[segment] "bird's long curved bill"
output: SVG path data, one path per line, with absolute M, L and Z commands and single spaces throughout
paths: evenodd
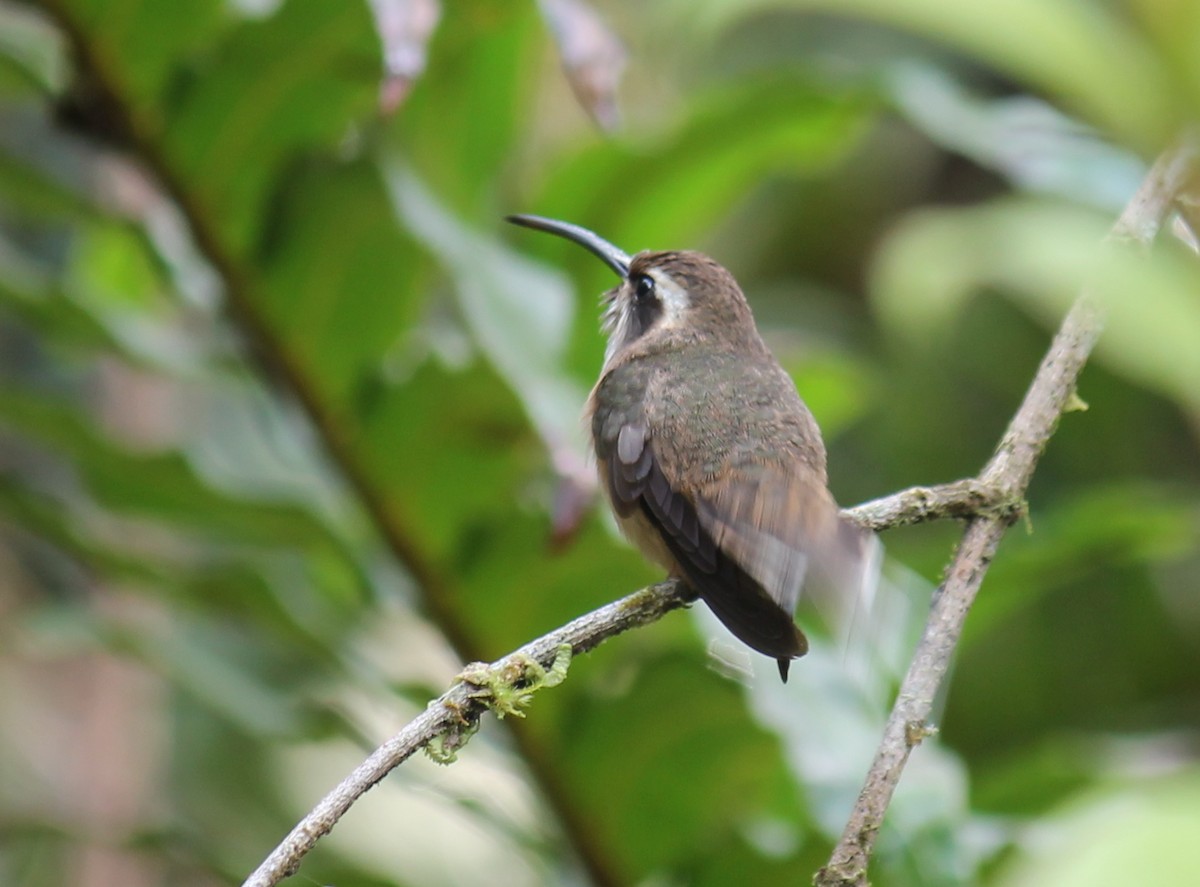
M 506 216 L 506 220 L 515 224 L 557 235 L 580 245 L 587 249 L 603 261 L 623 279 L 628 277 L 631 258 L 621 250 L 589 230 L 574 224 L 533 215 L 518 214 Z

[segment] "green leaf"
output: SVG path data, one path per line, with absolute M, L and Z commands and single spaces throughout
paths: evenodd
M 1112 784 L 1079 794 L 1039 827 L 1039 841 L 1024 841 L 993 883 L 1001 887 L 1036 884 L 1052 884 L 1070 887 L 1115 887 L 1149 880 L 1164 884 L 1187 884 L 1200 880 L 1200 855 L 1196 851 L 1194 836 L 1200 825 L 1200 776 L 1194 768 L 1185 768 L 1166 777 L 1113 779 Z M 1146 749 L 1151 759 L 1160 756 L 1151 749 Z
M 260 304 L 270 328 L 302 361 L 308 378 L 321 387 L 324 398 L 346 402 L 355 398 L 360 384 L 381 372 L 386 354 L 409 332 L 426 300 L 419 287 L 420 256 L 413 242 L 399 230 L 383 181 L 374 166 L 365 162 L 340 163 L 312 162 L 294 171 L 273 215 L 270 239 L 265 253 L 267 290 Z
M 0 80 L 6 81 L 10 78 L 24 87 L 30 87 L 43 94 L 57 93 L 65 83 L 67 71 L 60 37 L 53 27 L 41 17 L 16 5 L 6 5 L 0 12 L 0 73 Z
M 369 9 L 359 0 L 337 3 L 320 0 L 287 0 L 271 18 L 240 24 L 197 70 L 175 100 L 164 131 L 165 149 L 173 173 L 187 183 L 192 204 L 219 228 L 226 242 L 242 253 L 252 247 L 262 230 L 266 202 L 287 158 L 300 149 L 330 148 L 348 136 L 352 122 L 363 118 L 372 107 L 381 71 L 380 49 Z
M 111 628 L 117 635 L 111 640 L 155 667 L 175 684 L 217 715 L 230 721 L 249 733 L 259 735 L 282 735 L 297 732 L 303 724 L 303 715 L 293 702 L 264 680 L 265 676 L 255 665 L 262 652 L 246 646 L 240 629 L 226 622 L 216 622 L 194 617 L 176 620 L 170 631 L 153 633 L 127 630 L 122 626 Z
M 440 261 L 454 281 L 459 306 L 477 344 L 517 393 L 536 428 L 554 446 L 570 440 L 581 448 L 578 419 L 587 393 L 565 375 L 563 358 L 572 321 L 573 305 L 569 286 L 561 274 L 553 272 L 503 247 L 497 242 L 465 227 L 445 210 L 414 175 L 396 167 L 387 172 L 390 195 L 405 224 Z
M 120 68 L 122 83 L 143 113 L 151 113 L 159 101 L 165 101 L 169 82 L 178 72 L 182 60 L 213 37 L 222 21 L 222 3 L 218 0 L 173 0 L 169 4 L 153 0 L 127 0 L 118 4 L 104 0 L 62 0 L 61 4 L 74 15 L 96 51 L 103 56 L 104 67 Z
M 1059 497 L 1052 503 L 1035 509 L 1032 515 L 1033 533 L 1019 534 L 1005 545 L 1004 557 L 996 562 L 988 579 L 1007 591 L 979 598 L 963 639 L 964 648 L 998 629 L 1002 622 L 1037 605 L 1037 596 L 1055 592 L 1071 578 L 1081 578 L 1081 573 L 1102 573 L 1138 565 L 1167 563 L 1184 555 L 1200 542 L 1195 492 L 1147 482 L 1107 483 Z
M 589 814 L 588 826 L 605 845 L 622 848 L 623 866 L 630 880 L 641 880 L 654 872 L 687 867 L 699 848 L 728 838 L 770 810 L 778 794 L 784 794 L 784 808 L 793 818 L 797 812 L 793 786 L 782 785 L 777 740 L 744 718 L 744 705 L 738 685 L 701 668 L 697 656 L 667 655 L 646 660 L 625 685 L 601 698 L 577 702 L 564 721 L 560 743 L 566 775 Z
M 113 510 L 142 515 L 203 530 L 216 536 L 261 543 L 283 543 L 339 546 L 328 529 L 301 508 L 271 504 L 221 494 L 198 478 L 185 458 L 180 453 L 133 454 L 102 438 L 72 407 L 11 387 L 0 387 L 0 423 L 15 428 L 69 457 L 91 493 Z
M 1169 77 L 1151 42 L 1120 19 L 1115 9 L 1079 1 L 1046 3 L 1035 0 L 999 0 L 985 4 L 947 4 L 939 0 L 756 0 L 750 3 L 731 0 L 704 0 L 673 10 L 679 21 L 714 35 L 733 21 L 769 10 L 790 10 L 851 16 L 884 25 L 901 28 L 947 44 L 1027 84 L 1033 90 L 1056 96 L 1069 106 L 1132 143 L 1155 150 L 1173 135 L 1184 107 L 1179 83 Z
M 879 254 L 872 281 L 874 301 L 885 323 L 911 340 L 945 328 L 972 294 L 994 286 L 1017 300 L 1049 326 L 1056 326 L 1084 287 L 1106 313 L 1106 327 L 1097 354 L 1114 368 L 1194 409 L 1200 405 L 1200 349 L 1195 349 L 1191 330 L 1200 329 L 1200 304 L 1193 296 L 1200 284 L 1200 273 L 1192 256 L 1165 246 L 1146 258 L 1129 249 L 1102 247 L 1109 222 L 1078 208 L 1032 200 L 1006 199 L 966 210 L 929 210 L 909 217 L 891 236 Z
M 50 135 L 40 125 L 41 121 L 30 121 L 14 114 L 6 120 L 7 126 L 20 127 L 26 144 L 11 144 L 11 129 L 8 138 L 0 134 L 0 188 L 10 206 L 37 218 L 51 218 L 77 220 L 99 215 L 93 199 L 85 190 L 86 186 L 76 179 L 82 176 L 82 172 L 73 168 L 71 153 L 64 151 L 56 151 L 40 158 L 26 156 L 29 148 L 26 140 L 35 142 L 38 136 L 45 138 Z M 42 130 L 34 136 L 29 129 Z
M 465 4 L 442 3 L 443 16 L 429 46 L 428 66 L 389 131 L 389 141 L 457 216 L 476 222 L 489 222 L 506 210 L 496 207 L 496 194 L 504 191 L 513 146 L 526 140 L 531 122 L 512 110 L 528 106 L 531 91 L 540 77 L 536 63 L 543 34 L 534 3 Z
M 861 357 L 830 351 L 815 353 L 808 352 L 801 356 L 790 353 L 787 349 L 773 348 L 776 356 L 793 377 L 806 404 L 817 418 L 825 442 L 833 441 L 846 428 L 862 418 L 879 387 L 879 382 Z
M 67 562 L 72 558 L 111 579 L 149 584 L 161 587 L 172 582 L 172 573 L 167 565 L 152 563 L 148 557 L 118 551 L 105 540 L 93 538 L 81 528 L 80 522 L 61 505 L 43 494 L 20 487 L 8 477 L 0 477 L 0 512 L 12 526 L 53 546 L 56 556 Z
M 868 119 L 864 103 L 852 97 L 829 97 L 793 81 L 745 82 L 699 98 L 675 124 L 625 140 L 592 145 L 551 171 L 540 190 L 542 197 L 535 203 L 544 214 L 587 224 L 629 252 L 696 243 L 751 186 L 769 174 L 812 174 L 833 164 L 853 145 Z M 555 252 L 576 255 L 561 245 Z
M 407 518 L 406 527 L 422 549 L 443 558 L 449 555 L 473 526 L 485 518 L 510 511 L 519 496 L 523 468 L 543 453 L 521 417 L 519 403 L 498 375 L 477 359 L 465 367 L 451 367 L 435 357 L 422 362 L 402 384 L 383 385 L 365 397 L 354 437 L 359 448 L 354 456 L 380 496 Z

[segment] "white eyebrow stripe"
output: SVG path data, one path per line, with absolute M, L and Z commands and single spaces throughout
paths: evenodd
M 618 291 L 605 308 L 602 319 L 602 327 L 607 337 L 603 372 L 607 371 L 616 355 L 632 342 L 635 337 L 634 310 L 634 288 L 633 281 L 639 274 L 635 274 L 622 283 Z M 650 329 L 677 328 L 683 324 L 691 304 L 689 293 L 668 274 L 660 269 L 650 269 L 644 273 L 653 278 L 655 285 L 655 294 L 662 308 L 661 315 Z M 636 337 L 643 335 L 650 330 L 641 330 Z
M 661 324 L 667 326 L 675 326 L 682 320 L 691 304 L 689 296 L 685 288 L 681 287 L 668 273 L 661 271 L 655 271 L 652 275 L 656 283 L 659 299 L 663 307 L 663 317 Z

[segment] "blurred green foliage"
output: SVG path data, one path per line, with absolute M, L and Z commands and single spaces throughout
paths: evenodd
M 384 63 L 374 3 L 49 0 L 0 4 L 0 884 L 215 884 L 239 882 L 316 799 L 473 658 L 490 658 L 656 577 L 593 509 L 567 545 L 551 545 L 554 503 L 584 469 L 579 411 L 601 360 L 593 297 L 610 283 L 599 263 L 564 243 L 500 229 L 505 212 L 534 211 L 583 223 L 629 250 L 689 246 L 707 250 L 739 276 L 767 337 L 826 428 L 834 490 L 844 502 L 973 474 L 989 455 L 1075 292 L 1090 283 L 1110 313 L 1110 330 L 1079 390 L 1090 409 L 1065 416 L 1031 487 L 1029 529 L 1010 532 L 986 581 L 958 658 L 940 740 L 917 751 L 888 817 L 873 875 L 879 885 L 1195 882 L 1200 712 L 1200 299 L 1194 251 L 1167 237 L 1149 257 L 1102 258 L 1096 245 L 1154 154 L 1200 110 L 1200 16 L 1189 4 L 1153 2 L 705 2 L 597 4 L 629 48 L 621 127 L 602 136 L 570 95 L 537 3 L 445 3 L 421 73 L 394 114 L 379 110 Z M 491 722 L 451 769 L 413 760 L 367 797 L 305 863 L 300 878 L 336 885 L 573 884 L 805 882 L 825 860 L 869 762 L 886 703 L 958 528 L 937 524 L 888 535 L 898 594 L 862 634 L 873 660 L 866 677 L 849 674 L 847 652 L 819 639 L 785 688 L 761 662 L 741 663 L 706 614 L 676 615 L 582 657 L 514 732 Z

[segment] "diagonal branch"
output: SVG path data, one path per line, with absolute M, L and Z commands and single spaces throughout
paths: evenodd
M 477 691 L 478 685 L 462 680 L 433 702 L 416 718 L 374 752 L 305 816 L 285 839 L 244 882 L 243 887 L 270 887 L 295 872 L 305 854 L 330 830 L 357 799 L 417 751 L 440 737 L 449 737 L 452 747 L 461 747 L 489 706 Z M 564 645 L 571 648 L 572 655 L 586 652 L 611 637 L 638 626 L 649 624 L 672 610 L 685 606 L 692 598 L 684 586 L 672 579 L 636 592 L 585 615 L 537 639 L 488 667 L 492 673 L 523 673 L 529 660 L 549 668 Z
M 886 811 L 911 750 L 929 733 L 928 717 L 960 637 L 966 616 L 1004 533 L 1016 515 L 987 513 L 970 521 L 933 602 L 926 626 L 901 687 L 873 762 L 843 834 L 828 863 L 813 880 L 817 887 L 860 887 L 867 884 L 868 860 Z M 979 479 L 983 487 L 996 491 L 1001 501 L 1022 501 L 1039 458 L 1074 395 L 1077 380 L 1102 330 L 1102 317 L 1085 290 L 1062 323 L 1017 412 Z M 1147 245 L 1156 235 L 1172 205 L 1195 167 L 1197 147 L 1192 140 L 1183 140 L 1159 158 L 1109 234 L 1111 240 Z

